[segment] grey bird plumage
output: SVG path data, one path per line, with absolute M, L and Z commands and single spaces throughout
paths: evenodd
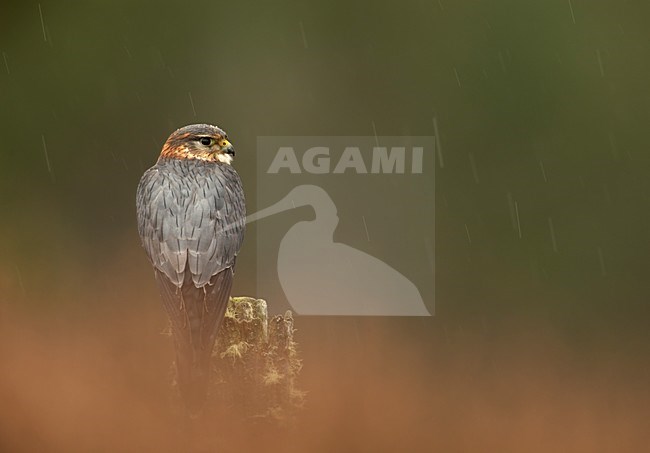
M 204 404 L 210 371 L 210 358 L 216 335 L 223 319 L 230 295 L 237 253 L 242 245 L 245 227 L 245 201 L 241 180 L 230 163 L 235 152 L 223 131 L 215 126 L 193 125 L 175 131 L 167 141 L 156 165 L 145 172 L 138 186 L 136 200 L 139 233 L 145 250 L 153 266 L 165 309 L 170 320 L 176 351 L 177 382 L 186 406 L 191 412 L 199 412 Z

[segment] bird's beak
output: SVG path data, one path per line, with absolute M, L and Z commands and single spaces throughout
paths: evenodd
M 221 147 L 221 151 L 232 156 L 236 155 L 235 154 L 235 150 L 231 143 L 227 140 L 224 139 L 222 144 Z

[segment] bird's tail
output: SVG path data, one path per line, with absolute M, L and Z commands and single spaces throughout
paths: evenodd
M 171 323 L 176 352 L 177 385 L 189 415 L 196 415 L 202 412 L 206 400 L 211 368 L 211 356 L 218 329 L 223 321 L 231 290 L 233 273 L 232 268 L 227 268 L 213 277 L 208 285 L 198 289 L 192 281 L 191 274 L 187 272 L 183 286 L 179 289 L 161 274 L 157 280 L 161 282 L 164 305 Z

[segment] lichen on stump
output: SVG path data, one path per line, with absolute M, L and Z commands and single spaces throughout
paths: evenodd
M 213 377 L 210 390 L 210 405 L 217 405 L 222 408 L 234 408 L 246 418 L 256 418 L 276 421 L 282 424 L 291 424 L 296 413 L 303 403 L 305 394 L 296 388 L 296 378 L 301 368 L 301 364 L 293 338 L 294 322 L 291 311 L 287 311 L 284 316 L 278 315 L 269 319 L 265 300 L 247 297 L 236 297 L 231 299 L 212 354 L 213 364 Z

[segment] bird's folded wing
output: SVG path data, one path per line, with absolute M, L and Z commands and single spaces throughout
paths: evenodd
M 167 276 L 174 285 L 181 287 L 185 278 L 185 271 L 189 267 L 195 287 L 202 287 L 209 283 L 213 276 L 233 265 L 243 239 L 245 224 L 244 196 L 239 177 L 232 167 L 222 166 L 199 167 L 190 173 L 171 165 L 167 167 L 155 166 L 143 175 L 137 190 L 138 228 L 143 245 L 155 268 Z

